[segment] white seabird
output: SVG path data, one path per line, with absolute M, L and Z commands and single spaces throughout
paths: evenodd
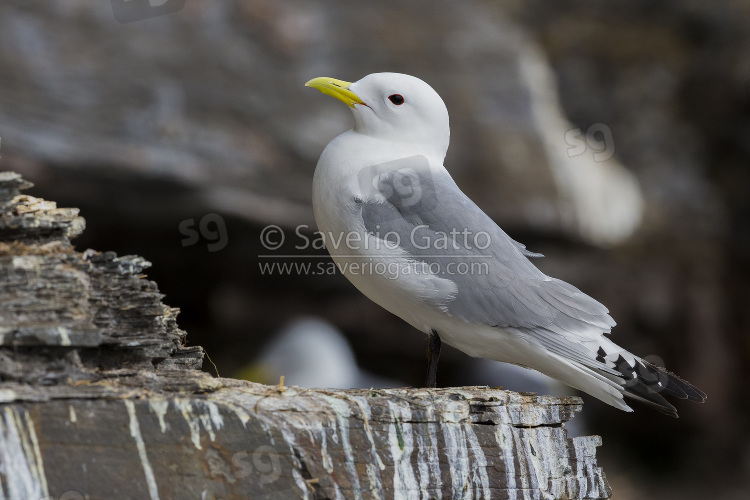
M 384 388 L 401 386 L 399 382 L 376 375 L 359 367 L 353 349 L 344 335 L 333 325 L 319 318 L 313 317 L 300 317 L 291 321 L 275 334 L 261 351 L 254 363 L 239 371 L 240 378 L 271 385 L 277 383 L 282 375 L 286 385 L 310 388 L 348 389 L 353 388 Z
M 421 79 L 396 73 L 376 73 L 352 83 L 325 77 L 312 79 L 305 84 L 342 101 L 353 110 L 355 127 L 335 138 L 325 148 L 316 167 L 313 184 L 314 217 L 331 256 L 345 276 L 367 297 L 429 336 L 428 365 L 425 386 L 434 387 L 441 340 L 469 355 L 530 367 L 623 410 L 631 411 L 623 396 L 646 402 L 666 414 L 677 416 L 676 410 L 662 395 L 703 402 L 707 396 L 691 384 L 621 348 L 605 336 L 615 324 L 606 307 L 568 283 L 547 276 L 532 264 L 528 257 L 541 257 L 510 237 L 460 190 L 443 165 L 450 137 L 448 110 L 439 95 Z

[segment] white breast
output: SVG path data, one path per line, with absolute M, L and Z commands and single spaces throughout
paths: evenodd
M 409 259 L 405 251 L 367 233 L 361 218 L 361 210 L 356 200 L 362 198 L 359 173 L 365 167 L 419 154 L 409 150 L 409 145 L 399 148 L 390 143 L 385 147 L 379 147 L 374 139 L 350 131 L 333 140 L 323 152 L 316 168 L 313 184 L 313 205 L 316 222 L 325 240 L 327 249 L 341 271 L 362 293 L 385 309 L 395 314 L 422 331 L 430 331 L 436 311 L 435 305 L 446 303 L 455 295 L 457 288 L 454 282 L 432 274 L 419 263 Z M 367 156 L 366 151 L 373 152 Z

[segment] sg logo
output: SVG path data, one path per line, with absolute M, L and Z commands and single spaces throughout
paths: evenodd
M 595 161 L 599 162 L 608 160 L 613 157 L 615 150 L 614 138 L 611 128 L 603 123 L 595 123 L 590 126 L 584 134 L 580 128 L 566 131 L 565 136 L 565 140 L 568 145 L 568 156 L 571 157 L 579 156 L 591 150 Z
M 181 247 L 195 246 L 203 237 L 207 242 L 207 248 L 209 252 L 214 252 L 219 251 L 226 247 L 228 240 L 227 228 L 224 219 L 218 214 L 212 213 L 206 215 L 201 218 L 196 229 L 196 223 L 195 219 L 187 219 L 180 222 L 179 227 L 179 231 L 184 237 L 181 241 Z

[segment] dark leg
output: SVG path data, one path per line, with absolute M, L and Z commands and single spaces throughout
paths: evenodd
M 425 380 L 425 387 L 432 388 L 436 387 L 436 376 L 441 347 L 442 342 L 438 334 L 435 330 L 432 330 L 428 340 L 429 343 L 427 351 L 428 365 Z

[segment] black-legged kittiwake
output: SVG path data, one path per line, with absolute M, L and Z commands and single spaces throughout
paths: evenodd
M 668 415 L 677 416 L 676 410 L 663 395 L 703 402 L 707 396 L 691 384 L 621 348 L 605 336 L 615 324 L 606 307 L 568 283 L 544 275 L 528 258 L 538 256 L 510 237 L 460 190 L 442 164 L 449 145 L 449 116 L 441 97 L 423 80 L 404 74 L 376 73 L 352 83 L 325 77 L 312 79 L 305 84 L 346 103 L 353 111 L 355 127 L 332 140 L 322 153 L 313 176 L 313 200 L 315 219 L 329 252 L 343 274 L 367 297 L 429 336 L 427 386 L 434 387 L 441 340 L 472 356 L 530 367 L 625 411 L 632 411 L 622 396 L 646 402 Z

